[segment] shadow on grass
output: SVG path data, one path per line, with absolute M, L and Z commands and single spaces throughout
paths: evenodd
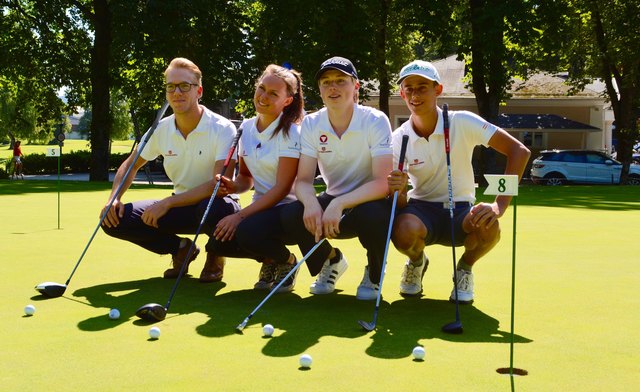
M 366 351 L 369 356 L 381 358 L 402 358 L 407 356 L 407 347 L 414 347 L 422 339 L 438 339 L 462 343 L 469 342 L 510 343 L 510 332 L 500 330 L 499 321 L 473 306 L 462 306 L 460 310 L 464 333 L 460 335 L 449 335 L 440 331 L 441 326 L 455 319 L 455 306 L 447 301 L 422 298 L 401 299 L 392 303 L 382 301 L 376 331 L 368 333 L 358 324 L 358 320 L 370 321 L 373 317 L 374 301 L 358 301 L 354 296 L 337 293 L 323 296 L 310 296 L 302 298 L 295 293 L 275 294 L 254 315 L 245 329 L 245 333 L 258 327 L 260 336 L 263 324 L 271 323 L 277 329 L 273 337 L 266 339 L 262 352 L 266 355 L 276 357 L 287 357 L 301 354 L 319 342 L 322 337 L 357 338 L 370 334 L 371 344 Z M 167 318 L 178 317 L 183 314 L 204 313 L 210 320 L 196 327 L 196 332 L 205 337 L 220 338 L 236 334 L 235 328 L 266 296 L 268 292 L 249 289 L 232 291 L 217 295 L 226 283 L 202 284 L 192 277 L 186 277 L 181 282 L 172 301 Z M 100 331 L 115 327 L 130 320 L 136 325 L 150 325 L 135 316 L 135 312 L 140 306 L 150 303 L 165 305 L 175 281 L 159 278 L 111 283 L 76 290 L 72 295 L 86 298 L 89 306 L 106 308 L 104 314 L 78 322 L 78 329 L 85 331 Z M 121 315 L 120 320 L 110 320 L 107 313 L 109 308 L 119 308 Z M 515 343 L 528 343 L 533 340 L 517 335 L 513 337 Z

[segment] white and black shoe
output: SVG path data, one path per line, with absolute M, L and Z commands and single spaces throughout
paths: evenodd
M 342 253 L 339 249 L 335 248 L 337 253 L 336 258 L 339 257 L 339 261 L 337 263 L 331 264 L 329 259 L 326 260 L 315 282 L 310 285 L 310 292 L 313 294 L 327 294 L 332 293 L 335 289 L 335 285 L 340 276 L 345 272 L 348 267 L 347 261 Z

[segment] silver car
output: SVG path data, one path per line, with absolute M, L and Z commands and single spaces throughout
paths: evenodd
M 547 150 L 541 152 L 541 155 L 532 162 L 531 175 L 532 181 L 537 184 L 558 185 L 569 183 L 598 184 L 619 184 L 622 167 L 621 163 L 602 152 L 590 150 Z M 630 165 L 628 184 L 633 185 L 640 185 L 640 165 Z

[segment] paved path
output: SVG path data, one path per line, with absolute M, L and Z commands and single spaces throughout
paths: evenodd
M 62 173 L 60 176 L 60 180 L 87 181 L 89 180 L 89 173 Z M 55 181 L 59 179 L 57 174 L 33 175 L 24 174 L 24 180 L 51 180 Z M 165 175 L 157 173 L 151 173 L 151 177 L 154 185 L 172 185 L 172 183 Z M 140 184 L 149 184 L 149 181 L 144 171 L 137 173 L 133 183 Z M 109 181 L 112 182 L 115 176 L 115 172 L 109 172 Z

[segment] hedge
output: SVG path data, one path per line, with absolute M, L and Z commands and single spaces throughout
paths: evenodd
M 30 154 L 23 157 L 24 169 L 24 174 L 56 174 L 58 171 L 58 159 L 60 159 L 60 173 L 85 173 L 89 172 L 90 164 L 90 151 L 74 151 L 69 153 L 63 153 L 61 157 L 49 157 L 45 154 Z M 129 155 L 128 153 L 114 153 L 109 155 L 109 170 L 116 170 Z M 6 159 L 0 167 L 0 179 L 7 175 L 10 171 L 12 167 L 12 159 Z

